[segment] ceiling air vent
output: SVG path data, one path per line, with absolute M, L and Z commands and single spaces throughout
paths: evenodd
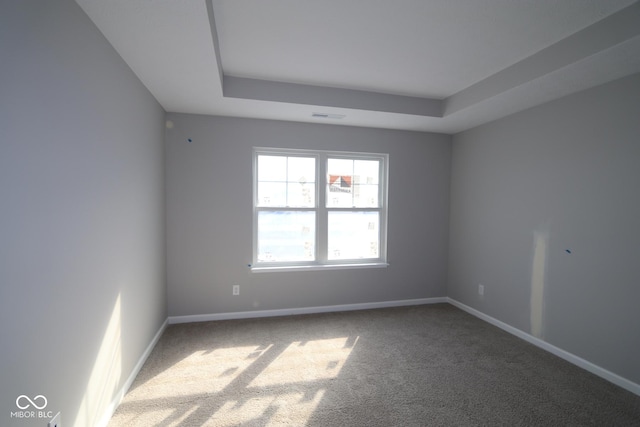
M 312 113 L 312 117 L 316 118 L 335 119 L 342 119 L 346 116 L 342 114 L 317 113 Z

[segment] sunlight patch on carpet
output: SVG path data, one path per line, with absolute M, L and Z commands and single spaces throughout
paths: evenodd
M 346 345 L 349 337 L 340 338 L 326 339 L 303 342 L 298 341 L 293 342 L 250 383 L 248 387 L 266 387 L 301 382 L 315 381 L 337 377 L 353 348 Z

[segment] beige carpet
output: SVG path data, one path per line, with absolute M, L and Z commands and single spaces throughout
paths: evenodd
M 447 304 L 286 317 L 173 325 L 167 329 L 111 420 L 110 426 L 455 426 L 640 426 L 640 398 L 463 312 Z

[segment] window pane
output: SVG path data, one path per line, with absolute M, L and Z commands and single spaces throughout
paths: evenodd
M 354 171 L 355 175 L 359 176 L 361 184 L 371 185 L 373 184 L 377 185 L 379 182 L 379 160 L 354 160 Z
M 258 251 L 257 258 L 258 262 L 305 261 L 313 261 L 315 257 L 315 212 L 267 211 L 260 211 L 258 215 Z
M 288 168 L 287 173 L 289 182 L 306 183 L 315 183 L 315 158 L 301 157 L 288 157 Z
M 354 185 L 354 207 L 362 208 L 363 207 L 379 207 L 378 200 L 378 185 Z
M 288 200 L 287 207 L 315 207 L 315 183 L 287 183 L 287 198 Z
M 351 159 L 329 158 L 328 161 L 328 173 L 332 174 L 345 175 L 353 175 L 354 161 Z
M 288 157 L 287 182 L 288 182 L 287 191 L 287 207 L 315 207 L 315 202 L 316 198 L 315 191 L 315 158 L 301 157 Z
M 328 251 L 327 255 L 329 260 L 355 259 L 366 258 L 379 258 L 379 212 L 339 212 L 333 211 L 328 213 Z
M 375 160 L 354 160 L 354 207 L 379 207 L 378 197 L 379 191 L 379 161 Z
M 272 181 L 286 182 L 286 172 L 287 156 L 274 156 L 258 155 L 258 182 Z
M 327 181 L 326 192 L 327 190 L 326 203 L 327 207 L 340 207 L 344 208 L 363 207 L 379 207 L 379 172 L 380 162 L 376 160 L 329 159 L 327 165 Z
M 258 206 L 265 207 L 274 207 L 276 206 L 281 207 L 286 206 L 287 190 L 285 182 L 258 182 Z
M 258 155 L 257 205 L 263 207 L 315 207 L 316 196 L 315 187 L 315 157 L 300 157 L 278 156 Z
M 353 207 L 353 197 L 351 191 L 351 187 L 346 188 L 344 187 L 340 187 L 340 184 L 333 184 L 329 183 L 327 186 L 327 196 L 326 203 L 327 207 L 342 207 L 349 208 Z
M 326 205 L 329 207 L 353 207 L 353 160 L 349 159 L 340 159 L 330 158 L 327 162 L 327 184 Z

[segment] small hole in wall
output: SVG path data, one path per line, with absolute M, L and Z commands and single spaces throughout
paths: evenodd
M 187 140 L 190 144 L 193 140 L 191 138 L 188 138 Z
M 565 252 L 569 254 L 573 253 L 572 252 L 570 249 L 566 249 Z

